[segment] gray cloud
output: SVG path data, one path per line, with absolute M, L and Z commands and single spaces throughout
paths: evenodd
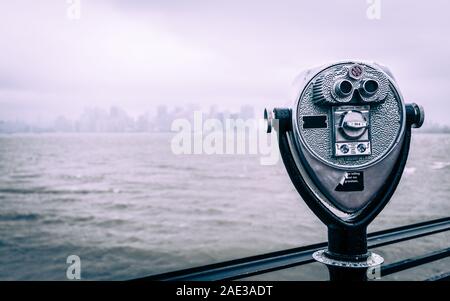
M 450 109 L 446 88 L 449 84 L 450 21 L 447 16 L 450 6 L 449 1 L 382 1 L 381 20 L 375 21 L 366 19 L 366 0 L 324 1 L 122 1 L 82 0 L 81 20 L 71 21 L 66 18 L 67 1 L 59 0 L 43 1 L 11 1 L 0 4 L 0 45 L 2 52 L 0 59 L 0 118 L 12 118 L 31 115 L 35 112 L 50 114 L 79 112 L 84 106 L 116 104 L 134 110 L 147 110 L 160 103 L 177 104 L 193 102 L 237 107 L 241 102 L 257 104 L 280 104 L 286 102 L 292 80 L 302 69 L 326 62 L 348 58 L 358 58 L 383 63 L 392 69 L 406 98 L 424 104 L 429 117 L 443 123 L 450 123 L 446 109 Z

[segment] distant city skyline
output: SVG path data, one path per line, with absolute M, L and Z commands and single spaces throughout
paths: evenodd
M 110 106 L 108 109 L 96 107 L 85 108 L 81 114 L 76 118 L 72 118 L 62 115 L 57 116 L 52 119 L 47 119 L 43 121 L 27 121 L 18 119 L 8 120 L 4 120 L 0 119 L 0 133 L 31 133 L 54 132 L 78 132 L 82 133 L 97 132 L 109 132 L 113 133 L 128 132 L 167 132 L 171 130 L 171 125 L 174 120 L 181 118 L 192 121 L 195 112 L 201 111 L 206 118 L 211 118 L 218 119 L 222 121 L 226 119 L 241 119 L 246 120 L 256 118 L 262 118 L 262 114 L 255 114 L 255 108 L 250 105 L 243 105 L 237 110 L 233 110 L 218 108 L 215 104 L 207 108 L 202 108 L 194 103 L 186 106 L 174 106 L 160 105 L 156 107 L 154 112 L 145 111 L 132 117 L 125 109 L 117 106 Z

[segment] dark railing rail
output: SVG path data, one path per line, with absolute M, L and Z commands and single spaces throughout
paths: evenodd
M 386 265 L 381 268 L 381 276 L 385 276 L 412 268 L 428 263 L 442 259 L 450 256 L 450 247 L 442 250 L 437 251 L 427 254 L 408 259 L 393 263 Z
M 177 281 L 206 281 L 235 280 L 306 264 L 314 262 L 312 255 L 315 251 L 327 247 L 327 242 L 317 244 L 254 256 L 218 263 L 150 276 L 138 279 L 136 280 Z M 384 230 L 368 234 L 368 244 L 369 248 L 375 248 L 434 234 L 450 230 L 450 217 Z M 382 267 L 380 275 L 384 276 L 438 260 L 450 256 L 450 247 L 443 250 L 397 262 L 388 264 Z M 449 280 L 450 273 L 446 273 L 427 280 Z

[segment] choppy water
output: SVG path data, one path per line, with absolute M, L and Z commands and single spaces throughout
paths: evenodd
M 128 279 L 175 269 L 304 245 L 326 240 L 326 229 L 299 199 L 281 163 L 274 166 L 260 166 L 259 157 L 242 155 L 210 156 L 205 155 L 179 156 L 171 154 L 169 142 L 172 134 L 99 134 L 67 135 L 22 135 L 0 136 L 0 280 L 14 279 L 29 280 L 65 280 L 67 255 L 76 254 L 82 259 L 82 279 Z M 450 135 L 415 134 L 407 169 L 394 198 L 369 229 L 372 231 L 450 215 Z M 380 253 L 390 262 L 449 246 L 449 234 L 441 234 L 430 237 L 379 249 Z M 260 276 L 255 279 L 313 279 L 326 278 L 326 271 L 318 263 L 308 266 Z M 422 279 L 429 275 L 450 270 L 450 260 L 445 259 L 425 267 L 397 275 L 395 279 Z

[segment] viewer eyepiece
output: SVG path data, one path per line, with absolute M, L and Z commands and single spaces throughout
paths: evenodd
M 360 92 L 363 96 L 367 96 L 368 97 L 372 96 L 378 91 L 379 87 L 379 85 L 377 81 L 372 79 L 368 79 L 368 80 L 363 81 L 362 86 L 361 84 Z
M 353 87 L 352 83 L 348 80 L 347 80 L 343 79 L 345 80 L 340 80 L 335 83 L 335 91 L 338 96 L 345 97 L 349 96 L 353 91 Z

